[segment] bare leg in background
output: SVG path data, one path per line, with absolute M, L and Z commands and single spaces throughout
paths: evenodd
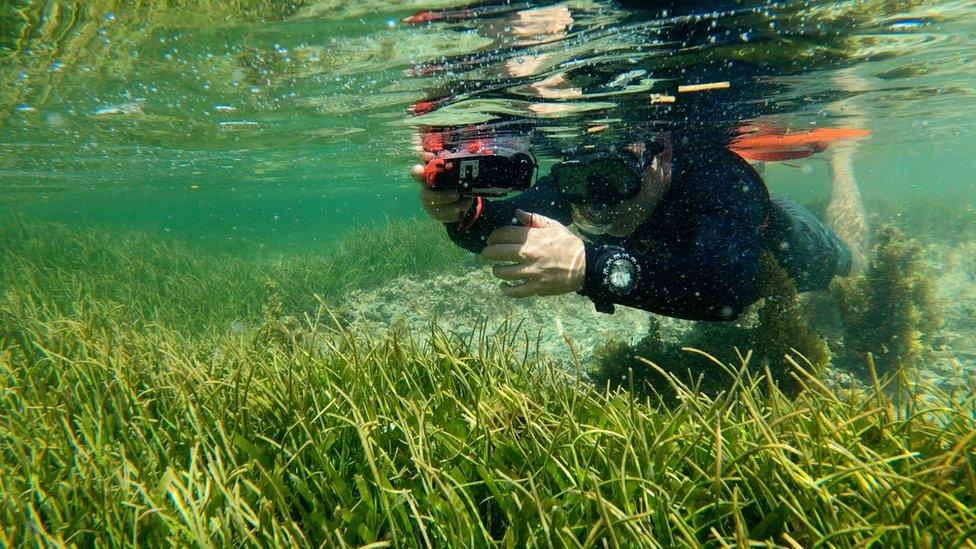
M 832 181 L 831 195 L 825 213 L 826 222 L 851 249 L 853 257 L 851 275 L 862 273 L 866 267 L 870 234 L 865 210 L 853 167 L 854 155 L 859 145 L 858 141 L 841 141 L 831 145 L 832 155 L 830 162 Z M 831 105 L 830 110 L 847 115 L 844 126 L 853 127 L 863 127 L 865 120 L 863 111 L 849 100 L 842 100 Z M 841 71 L 835 78 L 838 88 L 848 92 L 866 91 L 865 82 L 858 76 L 846 71 Z

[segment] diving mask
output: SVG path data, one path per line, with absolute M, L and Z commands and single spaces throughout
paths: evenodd
M 650 165 L 654 158 L 664 150 L 663 145 L 648 143 L 640 154 L 616 147 L 586 147 L 564 151 L 565 160 L 553 166 L 551 172 L 558 190 L 571 204 L 587 204 L 601 208 L 605 208 L 622 202 L 635 196 L 642 187 L 645 168 Z

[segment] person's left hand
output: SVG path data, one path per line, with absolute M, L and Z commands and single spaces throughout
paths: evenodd
M 559 222 L 539 214 L 516 210 L 516 216 L 525 226 L 507 226 L 496 229 L 487 237 L 487 245 L 480 255 L 487 260 L 514 263 L 492 266 L 494 276 L 509 282 L 502 282 L 500 288 L 505 295 L 512 297 L 523 297 L 539 295 L 557 295 L 576 291 L 582 288 L 585 278 L 585 251 L 583 241 Z

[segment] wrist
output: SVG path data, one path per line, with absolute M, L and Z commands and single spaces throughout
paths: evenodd
M 585 261 L 584 282 L 582 287 L 577 293 L 590 298 L 597 306 L 597 310 L 608 307 L 612 310 L 612 303 L 631 294 L 634 289 L 638 284 L 641 273 L 641 267 L 635 257 L 622 248 L 610 245 L 597 245 L 585 243 Z
M 572 268 L 572 281 L 570 291 L 580 293 L 585 286 L 586 280 L 586 266 L 587 248 L 585 242 L 577 237 L 578 245 L 578 252 L 575 256 L 574 264 Z

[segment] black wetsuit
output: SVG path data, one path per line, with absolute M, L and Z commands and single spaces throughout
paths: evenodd
M 850 250 L 832 231 L 800 206 L 780 200 L 771 200 L 764 183 L 748 163 L 724 148 L 691 155 L 674 154 L 670 186 L 649 219 L 629 236 L 585 235 L 586 275 L 580 294 L 589 297 L 600 311 L 612 313 L 614 303 L 673 317 L 700 320 L 732 320 L 761 296 L 757 295 L 758 260 L 769 249 L 795 280 L 799 291 L 824 290 L 833 276 L 850 272 Z M 519 224 L 514 215 L 516 209 L 539 213 L 567 225 L 572 223 L 571 207 L 559 193 L 551 179 L 545 176 L 526 192 L 512 198 L 485 203 L 481 216 L 466 230 L 453 223 L 446 224 L 449 236 L 459 245 L 478 254 L 485 246 L 485 239 L 497 227 Z M 606 282 L 602 265 L 616 251 L 624 251 L 638 268 L 633 286 L 622 295 Z

